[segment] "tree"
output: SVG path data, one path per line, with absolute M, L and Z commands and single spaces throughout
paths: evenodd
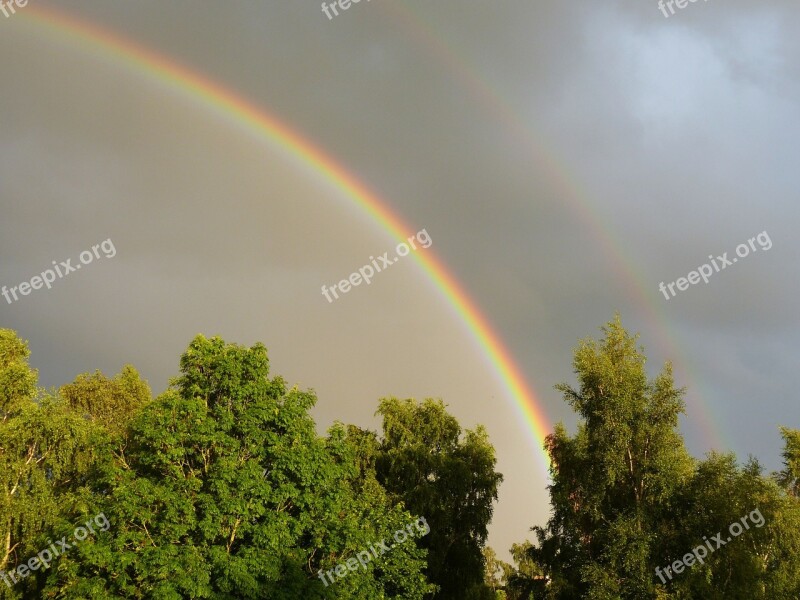
M 281 377 L 270 378 L 267 351 L 261 343 L 247 348 L 198 335 L 180 359 L 180 373 L 169 390 L 143 408 L 130 424 L 128 452 L 96 487 L 111 526 L 110 535 L 61 560 L 59 573 L 49 580 L 48 593 L 68 598 L 261 598 L 286 599 L 399 597 L 419 600 L 430 588 L 423 577 L 424 553 L 411 543 L 327 586 L 318 574 L 339 564 L 413 520 L 402 508 L 388 502 L 378 489 L 368 489 L 360 499 L 353 494 L 357 473 L 354 447 L 341 428 L 334 428 L 328 440 L 320 438 L 308 413 L 315 401 L 314 394 L 288 387 Z M 75 390 L 78 396 L 93 389 L 88 385 Z M 83 406 L 88 400 L 85 396 L 72 403 Z
M 381 399 L 377 413 L 383 417 L 382 431 L 376 464 L 377 478 L 393 500 L 400 501 L 414 514 L 424 516 L 430 524 L 431 534 L 420 540 L 420 545 L 428 550 L 427 574 L 431 582 L 440 587 L 434 598 L 442 600 L 461 600 L 484 589 L 484 568 L 482 552 L 502 476 L 494 470 L 496 463 L 495 453 L 483 426 L 463 432 L 456 419 L 447 413 L 445 405 L 439 400 L 427 399 L 421 403 L 411 400 Z
M 571 437 L 560 423 L 546 441 L 546 448 L 550 456 L 552 483 L 549 487 L 554 513 L 546 529 L 538 528 L 539 544 L 532 552 L 532 558 L 544 567 L 551 582 L 550 592 L 555 598 L 638 599 L 653 597 L 654 589 L 652 578 L 659 532 L 668 515 L 671 498 L 692 473 L 692 462 L 677 431 L 678 417 L 684 410 L 683 390 L 675 388 L 669 362 L 654 380 L 648 382 L 643 351 L 636 346 L 637 339 L 626 332 L 618 316 L 602 328 L 605 335 L 601 341 L 583 340 L 576 351 L 573 364 L 579 383 L 578 390 L 566 384 L 556 386 L 580 417 L 576 435 Z
M 98 423 L 111 433 L 124 433 L 129 423 L 151 399 L 150 389 L 146 381 L 142 380 L 135 368 L 127 364 L 119 374 L 110 379 L 99 371 L 92 374 L 80 374 L 74 382 L 61 387 L 59 393 L 71 409 L 89 420 Z
M 800 498 L 800 430 L 782 427 L 780 429 L 782 437 L 784 441 L 784 449 L 782 454 L 784 462 L 784 469 L 778 476 L 779 483 L 795 498 Z
M 487 546 L 483 548 L 484 566 L 485 571 L 484 578 L 485 586 L 494 593 L 494 597 L 498 597 L 498 592 L 501 592 L 505 586 L 503 581 L 506 571 L 511 568 L 508 564 L 500 560 L 493 548 Z M 505 598 L 505 594 L 501 597 Z
M 536 527 L 537 544 L 522 549 L 523 556 L 544 569 L 547 584 L 543 590 L 523 590 L 522 598 L 662 599 L 756 600 L 800 598 L 800 501 L 786 492 L 796 490 L 797 436 L 784 429 L 786 469 L 777 477 L 765 477 L 758 462 L 752 459 L 740 468 L 733 454 L 711 454 L 700 462 L 689 458 L 677 429 L 679 413 L 683 412 L 682 390 L 674 387 L 669 363 L 653 381 L 647 381 L 644 356 L 617 317 L 603 328 L 605 335 L 602 341 L 584 340 L 575 352 L 574 366 L 580 386 L 577 390 L 565 384 L 556 386 L 580 416 L 576 435 L 570 436 L 560 423 L 545 442 L 551 461 L 553 515 L 546 528 Z M 714 536 L 720 536 L 712 550 L 703 550 Z M 514 585 L 507 585 L 510 598 L 514 598 Z M 683 561 L 684 567 L 674 568 L 675 561 Z M 747 515 L 751 520 L 746 528 L 742 524 Z M 530 578 L 517 579 L 523 586 Z M 687 554 L 700 547 L 695 556 Z
M 765 477 L 758 462 L 752 459 L 740 468 L 734 455 L 713 453 L 699 463 L 691 481 L 678 495 L 672 530 L 663 533 L 659 540 L 664 550 L 663 567 L 704 545 L 706 539 L 712 540 L 713 552 L 679 575 L 667 576 L 666 585 L 659 586 L 665 594 L 680 598 L 706 598 L 710 600 L 791 600 L 800 596 L 800 504 L 777 485 L 773 478 Z
M 337 582 L 341 598 L 370 600 L 374 598 L 421 598 L 436 592 L 437 587 L 429 582 L 423 573 L 426 563 L 427 551 L 416 544 L 414 540 L 423 538 L 425 529 L 420 529 L 420 515 L 412 515 L 399 503 L 392 499 L 377 479 L 376 466 L 379 445 L 375 433 L 354 426 L 337 423 L 329 430 L 328 445 L 337 462 L 343 469 L 343 480 L 352 496 L 348 519 L 337 521 L 336 526 L 343 530 L 338 534 L 346 544 L 327 560 L 324 568 L 329 569 L 336 564 L 355 556 L 377 540 L 391 540 L 393 534 L 404 529 L 414 520 L 416 526 L 411 530 L 414 538 L 402 543 L 394 542 L 391 552 L 380 556 L 370 567 L 375 569 L 369 577 L 347 577 Z
M 529 541 L 521 544 L 513 544 L 511 550 L 514 565 L 503 564 L 505 582 L 506 596 L 508 600 L 528 600 L 544 598 L 547 584 L 547 579 L 541 566 L 532 558 L 533 546 Z
M 69 519 L 84 514 L 83 489 L 91 479 L 98 454 L 103 452 L 95 431 L 87 422 L 71 412 L 63 401 L 40 392 L 36 387 L 37 373 L 28 366 L 29 351 L 26 343 L 9 330 L 0 329 L 0 570 L 5 578 L 0 584 L 0 598 L 38 597 L 40 588 L 47 574 L 37 570 L 15 583 L 14 569 L 47 546 L 47 536 Z

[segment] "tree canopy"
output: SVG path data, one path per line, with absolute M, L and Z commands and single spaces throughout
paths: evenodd
M 507 578 L 508 598 L 521 600 L 590 598 L 595 600 L 676 598 L 683 599 L 795 599 L 800 597 L 800 505 L 797 498 L 799 432 L 783 428 L 785 471 L 769 476 L 754 459 L 741 466 L 733 455 L 712 453 L 700 461 L 689 456 L 678 428 L 678 416 L 684 412 L 683 390 L 675 387 L 669 362 L 652 380 L 647 378 L 644 353 L 617 317 L 602 328 L 602 340 L 584 339 L 575 351 L 573 364 L 579 387 L 563 384 L 556 386 L 580 419 L 573 435 L 560 423 L 544 444 L 551 459 L 552 483 L 549 487 L 553 516 L 545 527 L 534 527 L 535 543 L 527 546 Z M 740 537 L 711 552 L 689 568 L 672 566 L 718 533 L 728 536 L 729 528 L 756 509 L 765 523 L 748 528 Z M 664 576 L 665 566 L 673 569 Z
M 379 399 L 377 431 L 337 422 L 321 435 L 310 413 L 317 401 L 315 392 L 292 386 L 271 372 L 267 350 L 260 342 L 248 347 L 200 335 L 190 342 L 166 391 L 153 398 L 148 384 L 130 364 L 115 375 L 81 374 L 52 393 L 38 388 L 38 375 L 30 366 L 28 345 L 10 330 L 0 330 L 0 599 L 208 599 L 433 600 L 712 599 L 796 600 L 800 595 L 800 430 L 781 427 L 783 469 L 768 474 L 755 458 L 742 463 L 731 453 L 713 453 L 699 459 L 689 455 L 679 430 L 684 390 L 676 386 L 669 362 L 650 378 L 643 350 L 617 317 L 602 328 L 602 338 L 581 340 L 574 354 L 575 383 L 555 386 L 579 419 L 574 433 L 559 423 L 544 442 L 550 458 L 551 519 L 533 529 L 533 540 L 512 545 L 510 565 L 485 543 L 503 478 L 496 470 L 496 454 L 483 425 L 465 430 L 440 399 Z M 57 542 L 64 550 L 43 566 Z M 530 526 L 520 514 L 520 531 Z

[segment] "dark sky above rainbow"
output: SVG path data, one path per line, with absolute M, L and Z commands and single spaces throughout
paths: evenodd
M 671 359 L 678 383 L 687 387 L 683 433 L 697 457 L 712 449 L 755 455 L 770 469 L 780 464 L 778 425 L 800 426 L 797 388 L 798 206 L 800 51 L 796 28 L 800 5 L 786 1 L 695 3 L 665 19 L 654 0 L 588 4 L 576 1 L 384 0 L 355 4 L 330 20 L 315 1 L 30 2 L 10 17 L 0 16 L 0 285 L 12 287 L 110 237 L 118 253 L 10 304 L 0 297 L 0 326 L 14 328 L 28 341 L 44 387 L 57 386 L 96 368 L 110 374 L 131 362 L 161 393 L 191 337 L 200 332 L 245 344 L 265 342 L 275 372 L 319 395 L 315 416 L 322 431 L 336 419 L 372 427 L 379 397 L 442 397 L 465 426 L 487 425 L 505 478 L 489 542 L 502 553 L 548 517 L 542 438 L 556 421 L 575 422 L 552 385 L 572 379 L 572 348 L 619 311 L 628 328 L 640 332 L 652 372 Z M 425 227 L 434 242 L 331 304 L 319 293 Z M 772 240 L 697 285 L 679 282 L 726 251 L 731 258 L 762 231 Z M 685 288 L 669 300 L 658 290 L 661 281 Z

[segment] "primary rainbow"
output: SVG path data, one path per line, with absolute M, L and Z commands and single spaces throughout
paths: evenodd
M 30 5 L 16 17 L 24 16 L 25 20 L 45 29 L 54 36 L 92 51 L 98 51 L 131 69 L 145 73 L 171 89 L 178 90 L 237 123 L 277 144 L 290 154 L 318 172 L 360 207 L 397 240 L 404 241 L 415 232 L 389 208 L 388 204 L 317 147 L 264 110 L 244 98 L 180 64 L 108 30 L 49 8 Z M 508 390 L 517 409 L 532 433 L 536 444 L 534 448 L 543 475 L 547 474 L 549 460 L 543 448 L 544 438 L 552 428 L 536 396 L 497 334 L 459 283 L 432 251 L 412 255 L 463 320 Z

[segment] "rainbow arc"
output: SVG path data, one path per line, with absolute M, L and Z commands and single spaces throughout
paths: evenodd
M 404 241 L 415 232 L 390 207 L 390 203 L 381 198 L 320 149 L 266 110 L 195 71 L 107 29 L 50 8 L 30 5 L 23 14 L 26 20 L 68 44 L 92 52 L 99 52 L 125 68 L 145 75 L 168 89 L 177 91 L 219 115 L 274 144 L 318 173 L 368 215 L 397 241 Z M 548 458 L 542 442 L 552 428 L 539 401 L 499 336 L 462 286 L 434 253 L 429 250 L 423 253 L 414 253 L 413 257 L 463 321 L 504 385 L 518 412 L 532 434 L 535 455 L 543 476 L 547 476 Z

